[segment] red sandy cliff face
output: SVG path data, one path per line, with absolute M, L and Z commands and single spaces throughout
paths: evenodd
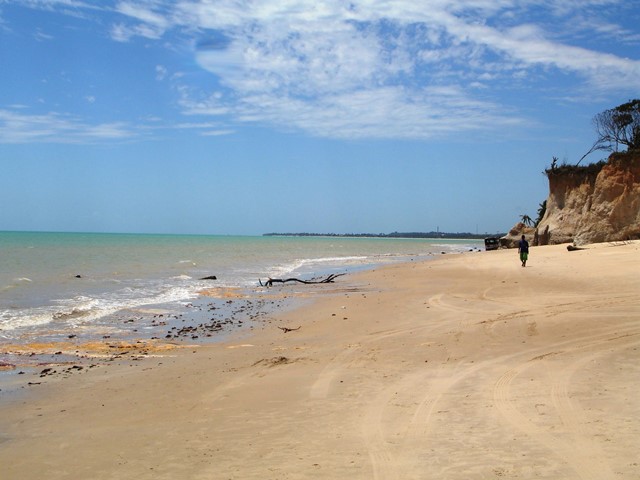
M 640 238 L 640 151 L 633 154 L 613 154 L 598 173 L 573 172 L 549 175 L 549 186 L 550 192 L 545 215 L 538 226 L 537 243 L 541 245 L 573 242 L 578 245 L 611 241 L 619 241 Z

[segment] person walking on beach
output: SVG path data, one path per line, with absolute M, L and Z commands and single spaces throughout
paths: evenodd
M 528 258 L 529 248 L 529 244 L 526 239 L 524 234 L 523 234 L 520 241 L 519 242 L 518 250 L 522 264 L 522 267 L 525 267 Z

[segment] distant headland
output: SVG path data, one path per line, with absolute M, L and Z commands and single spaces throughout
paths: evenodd
M 284 236 L 307 237 L 341 237 L 374 238 L 405 238 L 418 239 L 422 238 L 427 239 L 483 239 L 487 237 L 500 237 L 506 235 L 502 233 L 491 234 L 487 233 L 482 234 L 465 232 L 462 233 L 458 232 L 454 233 L 450 232 L 435 232 L 403 232 L 381 233 L 376 234 L 370 233 L 341 233 L 343 234 L 334 233 L 264 233 L 263 236 Z

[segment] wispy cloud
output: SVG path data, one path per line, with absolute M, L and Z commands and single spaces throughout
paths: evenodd
M 545 24 L 532 21 L 552 15 L 556 29 L 577 13 L 587 17 L 590 10 L 617 3 L 609 0 L 589 0 L 563 3 L 562 8 L 552 3 L 544 10 L 539 2 L 518 2 L 506 0 L 432 1 L 426 6 L 413 1 L 384 1 L 322 2 L 307 0 L 280 2 L 209 2 L 181 0 L 161 22 L 156 13 L 133 7 L 134 3 L 121 2 L 120 11 L 153 29 L 196 28 L 201 39 L 212 34 L 218 42 L 195 42 L 194 55 L 200 66 L 217 77 L 225 90 L 181 101 L 187 114 L 230 115 L 239 121 L 271 123 L 329 137 L 434 137 L 457 131 L 485 129 L 490 125 L 498 128 L 525 121 L 517 116 L 504 116 L 505 106 L 476 92 L 494 88 L 509 88 L 512 81 L 525 82 L 529 76 L 543 79 L 550 72 L 576 77 L 575 88 L 610 90 L 640 86 L 640 61 L 573 45 L 545 29 Z M 600 32 L 614 32 L 614 24 L 602 22 Z M 450 87 L 445 95 L 432 93 L 445 86 Z M 158 2 L 146 2 L 147 7 L 165 8 Z M 532 18 L 525 23 L 518 18 Z
M 43 32 L 41 29 L 37 29 L 34 34 L 34 38 L 38 41 L 42 41 L 40 42 L 52 40 L 54 38 L 53 36 Z
M 162 65 L 156 65 L 156 78 L 159 82 L 165 79 L 168 73 L 167 68 Z
M 44 114 L 29 114 L 22 109 L 20 111 L 0 109 L 0 143 L 15 144 L 33 142 L 60 143 L 86 143 L 128 139 L 138 135 L 129 126 L 122 122 L 101 123 L 93 125 L 84 123 L 81 119 L 68 115 L 52 112 Z
M 206 131 L 201 134 L 204 136 L 225 136 L 234 134 L 235 132 L 234 130 L 226 129 L 224 130 L 212 130 Z
M 79 0 L 3 0 L 4 3 L 16 3 L 23 7 L 59 12 L 68 15 L 82 18 L 86 18 L 84 11 L 85 12 L 91 12 L 106 11 L 105 7 L 99 3 Z
M 235 122 L 252 122 L 305 131 L 314 135 L 339 138 L 430 138 L 523 124 L 527 120 L 503 99 L 502 91 L 548 89 L 557 75 L 563 77 L 575 93 L 630 92 L 640 90 L 640 57 L 628 58 L 607 51 L 605 43 L 582 42 L 592 34 L 626 46 L 639 42 L 638 28 L 616 24 L 615 15 L 620 16 L 629 3 L 622 0 L 568 0 L 560 3 L 535 0 L 432 0 L 427 3 L 410 0 L 355 0 L 348 2 L 313 0 L 292 0 L 277 2 L 250 0 L 121 0 L 107 8 L 111 13 L 110 35 L 118 42 L 129 42 L 137 37 L 158 42 L 175 33 L 192 41 L 191 53 L 199 66 L 212 75 L 211 87 L 189 82 L 188 78 L 172 77 L 184 114 L 225 118 Z M 89 9 L 84 2 L 69 0 L 28 0 L 28 4 L 45 8 Z M 156 67 L 156 78 L 162 80 L 170 75 L 164 66 Z

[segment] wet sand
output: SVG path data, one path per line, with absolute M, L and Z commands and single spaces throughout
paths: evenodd
M 262 327 L 218 343 L 175 349 L 135 361 L 128 359 L 56 376 L 37 377 L 27 393 L 3 398 L 0 425 L 0 477 L 4 479 L 303 479 L 307 478 L 416 479 L 524 478 L 575 479 L 640 479 L 640 463 L 637 458 L 640 435 L 640 242 L 621 244 L 598 244 L 570 253 L 565 246 L 533 247 L 526 269 L 521 267 L 515 250 L 449 255 L 432 261 L 408 263 L 341 278 L 330 286 L 309 286 L 319 297 L 304 308 L 276 314 Z

